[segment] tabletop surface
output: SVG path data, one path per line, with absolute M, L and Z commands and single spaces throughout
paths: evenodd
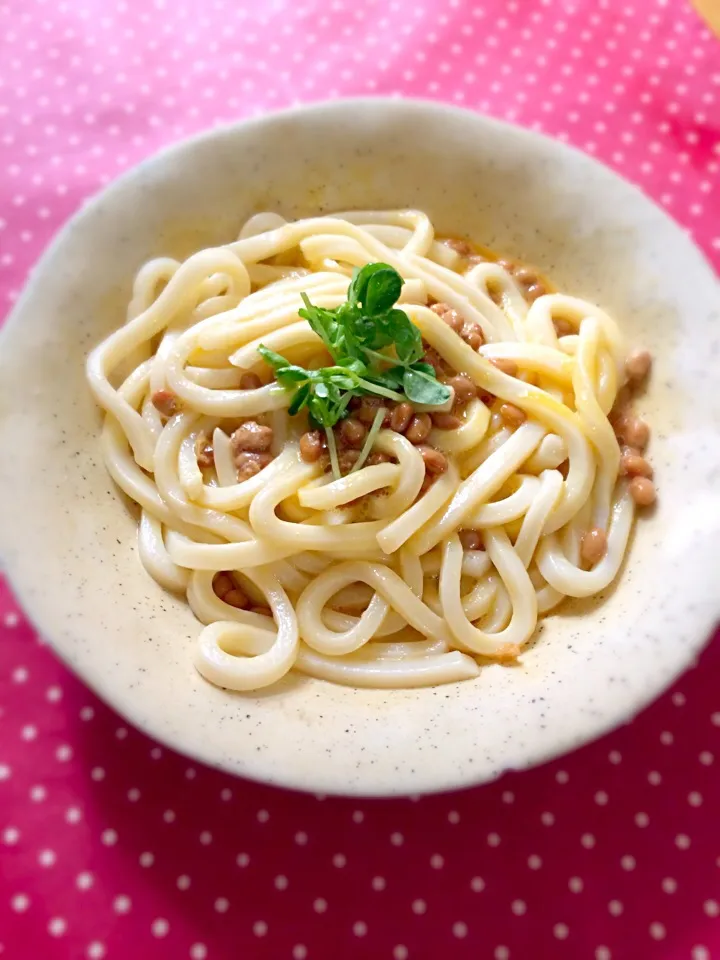
M 561 760 L 475 790 L 435 797 L 364 801 L 306 796 L 248 783 L 190 763 L 129 727 L 67 671 L 29 627 L 7 587 L 0 585 L 0 956 L 14 960 L 94 958 L 268 958 L 272 960 L 575 958 L 720 958 L 720 691 L 720 641 L 717 637 L 694 668 L 632 724 Z M 275 0 L 257 5 L 246 0 L 11 0 L 0 7 L 0 313 L 8 311 L 40 251 L 84 199 L 155 149 L 205 128 L 292 104 L 351 95 L 414 95 L 466 106 L 552 135 L 591 153 L 639 185 L 689 231 L 716 267 L 720 266 L 720 43 L 685 0 Z

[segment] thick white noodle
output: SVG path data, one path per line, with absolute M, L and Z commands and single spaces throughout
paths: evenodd
M 529 306 L 517 281 L 498 263 L 473 260 L 470 269 L 453 245 L 437 239 L 431 220 L 419 210 L 365 210 L 289 222 L 274 212 L 256 214 L 245 223 L 237 240 L 179 261 L 162 257 L 144 264 L 136 276 L 125 322 L 92 351 L 87 362 L 87 381 L 106 415 L 100 443 L 110 476 L 139 508 L 138 555 L 159 587 L 183 595 L 202 627 L 193 661 L 207 681 L 240 692 L 272 685 L 293 669 L 308 676 L 357 687 L 417 687 L 477 678 L 481 668 L 476 658 L 516 659 L 535 631 L 537 620 L 567 598 L 600 593 L 617 577 L 627 550 L 635 510 L 625 482 L 617 482 L 619 450 L 608 416 L 622 383 L 625 348 L 617 324 L 598 306 L 557 292 L 542 296 Z M 307 421 L 287 414 L 291 395 L 277 384 L 257 348 L 261 343 L 310 368 L 329 365 L 329 354 L 300 311 L 305 293 L 316 306 L 333 309 L 345 301 L 353 267 L 379 261 L 393 265 L 405 280 L 398 305 L 449 367 L 470 377 L 480 392 L 497 399 L 467 403 L 458 429 L 433 428 L 427 441 L 447 457 L 449 467 L 425 490 L 425 463 L 418 447 L 390 428 L 379 431 L 373 450 L 388 456 L 334 480 L 321 463 L 303 463 L 298 446 Z M 239 478 L 230 436 L 248 418 L 272 427 L 271 462 L 253 476 Z M 483 330 L 485 344 L 475 352 L 427 305 L 444 301 Z M 590 570 L 580 559 L 583 534 L 597 526 L 607 534 L 607 552 Z M 212 586 L 217 571 L 231 572 L 249 601 L 245 609 L 223 601 Z M 503 402 L 520 408 L 527 419 L 516 430 L 504 424 L 499 409 Z M 152 401 L 157 391 L 170 391 L 178 405 L 175 414 L 166 418 Z M 464 551 L 460 533 L 477 530 L 482 548 Z M 518 376 L 510 376 L 490 362 L 505 359 L 517 365 Z M 198 450 L 212 445 L 212 465 L 198 465 Z M 257 373 L 262 384 L 242 389 L 244 373 Z M 555 319 L 570 325 L 571 334 L 557 338 Z

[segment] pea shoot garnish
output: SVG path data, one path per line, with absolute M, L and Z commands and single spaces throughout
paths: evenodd
M 307 370 L 262 345 L 258 348 L 262 357 L 273 369 L 278 383 L 294 394 L 288 411 L 293 416 L 306 408 L 313 423 L 325 429 L 331 454 L 335 447 L 331 440 L 332 426 L 345 417 L 351 398 L 369 395 L 430 406 L 443 406 L 451 397 L 451 388 L 437 380 L 433 366 L 422 361 L 424 351 L 420 331 L 396 305 L 404 281 L 398 272 L 388 264 L 372 263 L 354 272 L 345 302 L 332 310 L 313 305 L 306 294 L 301 294 L 305 307 L 299 310 L 299 316 L 306 320 L 328 349 L 335 364 L 316 370 Z

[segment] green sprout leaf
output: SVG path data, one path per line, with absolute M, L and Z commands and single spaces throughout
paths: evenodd
M 320 338 L 331 355 L 334 365 L 311 371 L 291 363 L 283 356 L 262 345 L 257 350 L 273 370 L 279 383 L 293 394 L 289 409 L 291 416 L 306 410 L 313 424 L 323 428 L 330 434 L 334 425 L 345 416 L 351 399 L 356 396 L 373 395 L 396 401 L 406 400 L 429 406 L 443 406 L 451 396 L 451 389 L 438 381 L 433 367 L 421 360 L 424 354 L 420 331 L 403 311 L 396 307 L 404 281 L 393 267 L 384 263 L 372 263 L 355 270 L 348 290 L 347 301 L 333 310 L 315 306 L 305 292 L 301 294 L 304 305 L 298 312 Z
M 424 364 L 417 364 L 406 368 L 403 379 L 404 392 L 410 402 L 432 406 L 440 406 L 449 400 L 451 396 L 451 389 L 446 385 L 438 381 L 435 376 L 434 370 L 430 373 L 421 368 L 429 366 Z

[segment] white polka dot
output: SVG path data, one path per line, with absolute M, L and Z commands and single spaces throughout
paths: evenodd
M 127 728 L 123 727 L 118 727 L 115 732 L 115 737 L 120 740 L 122 740 L 126 738 L 128 734 Z
M 630 855 L 624 855 L 621 859 L 621 865 L 623 869 L 627 871 L 631 871 L 635 869 L 636 865 L 636 861 L 634 857 Z
M 560 784 L 565 784 L 569 782 L 569 776 L 568 772 L 564 770 L 561 770 L 556 773 L 555 777 L 556 781 Z
M 258 822 L 262 823 L 266 823 L 271 818 L 269 813 L 266 809 L 262 809 L 257 812 L 256 818 L 257 817 Z
M 638 827 L 643 828 L 647 827 L 649 825 L 650 819 L 647 813 L 643 812 L 637 812 L 634 818 L 635 823 Z
M 499 834 L 495 832 L 490 832 L 487 837 L 487 842 L 489 846 L 493 847 L 497 847 L 501 842 L 501 838 Z
M 71 807 L 66 810 L 65 815 L 65 819 L 67 823 L 73 824 L 78 823 L 82 818 L 82 812 L 79 808 L 75 807 Z
M 354 935 L 358 937 L 362 937 L 366 935 L 367 931 L 367 924 L 363 921 L 358 921 L 353 924 L 353 931 Z
M 123 915 L 129 912 L 131 908 L 131 899 L 125 895 L 117 895 L 113 901 L 113 908 L 114 912 L 120 915 Z
M 164 918 L 156 918 L 151 925 L 151 931 L 153 935 L 158 938 L 165 937 L 169 931 L 169 922 Z
M 322 898 L 316 898 L 313 903 L 313 909 L 318 913 L 324 913 L 327 909 L 328 904 L 326 900 Z
M 554 925 L 553 930 L 554 936 L 558 939 L 563 940 L 567 938 L 569 934 L 569 929 L 567 925 L 563 923 L 558 923 Z
M 13 845 L 17 843 L 20 837 L 20 833 L 19 829 L 13 826 L 9 826 L 3 830 L 2 839 L 4 844 Z
M 660 742 L 664 745 L 669 746 L 674 742 L 674 738 L 673 734 L 669 731 L 663 731 L 660 735 Z
M 401 944 L 394 946 L 393 953 L 393 960 L 407 960 L 409 953 L 407 947 Z
M 622 903 L 618 900 L 614 899 L 608 903 L 608 909 L 611 915 L 616 916 L 620 916 L 622 913 L 624 908 Z
M 582 879 L 575 876 L 570 878 L 568 882 L 568 886 L 571 892 L 576 893 L 582 892 L 584 885 Z
M 704 765 L 708 766 L 712 764 L 714 760 L 713 754 L 709 751 L 703 751 L 699 756 L 699 761 Z
M 540 869 L 542 865 L 542 858 L 534 854 L 529 856 L 527 862 L 530 869 L 535 870 Z
M 24 725 L 21 730 L 21 737 L 23 740 L 30 741 L 36 739 L 37 735 L 37 728 L 33 725 Z
M 605 946 L 598 946 L 595 951 L 595 960 L 611 960 L 612 956 L 610 949 Z
M 703 907 L 704 911 L 708 917 L 716 917 L 720 916 L 720 905 L 717 900 L 709 899 L 704 902 Z
M 510 956 L 510 952 L 509 948 L 503 945 L 498 945 L 495 949 L 493 954 L 494 960 L 509 960 Z
M 507 790 L 502 792 L 502 801 L 507 804 L 512 804 L 515 799 L 515 794 L 511 791 Z
M 156 760 L 162 758 L 162 752 L 161 748 L 157 747 L 153 747 L 150 751 L 150 757 Z
M 56 853 L 50 849 L 43 849 L 38 856 L 38 861 L 42 867 L 50 867 L 54 865 L 57 859 Z
M 590 849 L 594 847 L 596 842 L 594 835 L 588 833 L 584 833 L 581 838 L 581 845 L 587 849 Z
M 438 854 L 433 854 L 430 858 L 430 864 L 432 868 L 437 869 L 441 869 L 444 865 L 444 859 L 442 855 Z
M 550 811 L 546 811 L 542 813 L 540 818 L 543 825 L 548 826 L 552 826 L 555 822 L 555 817 Z
M 94 883 L 94 875 L 88 871 L 84 871 L 77 875 L 75 883 L 79 890 L 84 890 L 90 889 Z
M 602 806 L 608 804 L 608 794 L 604 791 L 597 791 L 594 796 L 595 803 Z
M 206 846 L 212 843 L 212 839 L 213 839 L 212 835 L 209 831 L 205 830 L 200 833 L 199 838 L 201 844 Z
M 176 813 L 172 810 L 166 810 L 163 814 L 163 819 L 166 823 L 170 823 L 174 822 L 176 818 Z
M 232 798 L 232 791 L 228 788 L 223 788 L 220 793 L 221 799 L 226 802 L 230 801 Z
M 459 812 L 455 810 L 448 811 L 447 820 L 452 824 L 456 824 L 460 822 L 460 816 Z
M 293 948 L 292 954 L 293 960 L 304 960 L 307 956 L 307 948 L 302 944 L 296 944 Z
M 243 868 L 248 866 L 250 862 L 250 856 L 246 853 L 241 853 L 237 855 L 236 860 L 237 865 Z
M 364 813 L 360 810 L 355 810 L 352 814 L 352 818 L 353 822 L 358 823 L 362 823 L 364 819 Z
M 17 912 L 23 912 L 27 910 L 31 902 L 29 897 L 23 893 L 17 893 L 11 899 L 11 908 Z
M 29 670 L 24 666 L 19 666 L 12 671 L 12 680 L 14 683 L 21 684 L 27 682 L 29 675 Z M 12 259 L 9 260 L 5 259 L 4 262 L 8 264 L 12 263 Z M 7 253 L 4 257 L 8 257 Z
M 5 615 L 4 619 L 4 623 L 6 627 L 12 628 L 18 625 L 20 621 L 20 618 L 18 614 L 14 612 L 10 612 Z M 4 228 L 6 222 L 2 221 L 2 227 Z
M 347 859 L 345 855 L 341 853 L 338 853 L 333 856 L 332 861 L 333 865 L 337 868 L 344 868 L 347 863 Z
M 301 845 L 307 844 L 308 836 L 306 832 L 302 831 L 298 831 L 295 835 L 294 839 L 296 844 Z
M 471 889 L 475 892 L 482 892 L 485 888 L 485 883 L 482 877 L 476 876 L 472 878 L 470 883 Z
M 4 781 L 10 778 L 12 773 L 10 766 L 4 763 L 0 763 L 0 781 Z
M 463 938 L 467 936 L 468 930 L 467 924 L 461 921 L 458 921 L 453 924 L 452 929 L 453 935 L 458 938 Z
M 268 930 L 268 924 L 264 921 L 256 921 L 253 925 L 253 933 L 258 937 L 262 937 L 266 935 Z
M 694 945 L 691 951 L 691 960 L 711 960 L 711 954 L 707 947 L 703 945 Z
M 227 898 L 223 897 L 218 897 L 214 903 L 214 907 L 217 912 L 221 913 L 225 913 L 229 908 L 229 902 Z
M 50 702 L 57 702 L 62 699 L 63 694 L 62 689 L 58 686 L 52 686 L 47 689 L 46 694 L 46 699 Z
M 149 867 L 153 865 L 154 861 L 154 855 L 150 852 L 147 851 L 140 854 L 139 858 L 139 862 L 141 866 L 145 867 Z
M 191 879 L 188 875 L 184 874 L 178 877 L 176 881 L 176 886 L 181 890 L 188 890 L 191 884 Z
M 101 767 L 94 767 L 91 771 L 90 777 L 95 781 L 98 782 L 104 779 L 105 775 L 105 770 Z
M 698 807 L 703 803 L 703 798 L 701 794 L 696 791 L 692 791 L 688 796 L 688 802 L 691 806 Z
M 87 721 L 91 720 L 94 716 L 94 709 L 90 706 L 84 706 L 80 711 L 80 717 L 83 721 Z
M 668 894 L 672 894 L 676 892 L 677 888 L 677 881 L 673 878 L 667 877 L 662 880 L 661 885 L 663 891 Z
M 376 876 L 372 878 L 371 885 L 374 891 L 383 891 L 386 887 L 386 882 L 384 878 L 380 876 Z
M 517 899 L 512 902 L 511 907 L 512 912 L 516 915 L 520 916 L 524 915 L 527 911 L 527 906 L 525 902 L 521 899 Z
M 414 913 L 418 915 L 422 915 L 426 912 L 427 906 L 426 902 L 422 899 L 418 898 L 413 901 L 411 905 L 411 908 Z
M 652 785 L 657 786 L 662 782 L 662 778 L 661 774 L 657 771 L 650 771 L 647 776 L 648 782 Z
M 48 924 L 48 932 L 53 936 L 59 937 L 64 935 L 67 929 L 67 921 L 61 917 L 53 917 Z
M 402 833 L 398 832 L 393 832 L 390 837 L 391 845 L 397 846 L 401 846 L 404 842 L 404 837 Z
M 104 944 L 99 941 L 93 941 L 87 946 L 86 955 L 90 960 L 100 960 L 106 955 L 106 949 Z
M 101 835 L 101 840 L 104 845 L 109 846 L 113 846 L 117 842 L 118 838 L 117 832 L 110 828 L 103 831 Z
M 664 925 L 659 922 L 652 922 L 649 927 L 649 933 L 652 939 L 656 940 L 660 940 L 664 939 L 666 935 L 666 931 Z
M 138 788 L 131 788 L 127 793 L 127 797 L 130 802 L 136 802 L 140 799 L 141 793 Z
M 675 843 L 678 848 L 684 850 L 689 848 L 691 844 L 690 838 L 685 834 L 678 834 L 675 838 Z

